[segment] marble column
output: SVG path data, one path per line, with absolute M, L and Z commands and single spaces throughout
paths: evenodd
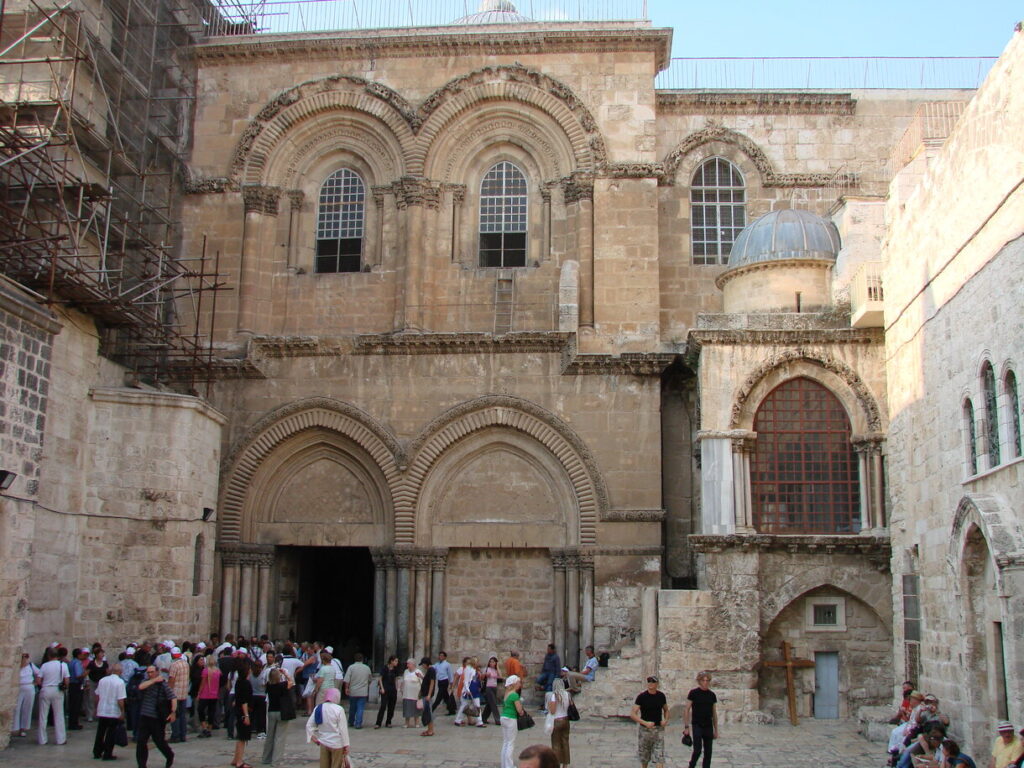
M 429 645 L 429 639 L 428 606 L 430 595 L 431 557 L 430 553 L 420 552 L 413 557 L 413 568 L 415 583 L 415 589 L 413 619 L 413 655 L 418 659 L 424 656 Z
M 552 638 L 551 642 L 555 644 L 559 654 L 565 654 L 566 576 L 566 555 L 564 550 L 551 549 L 551 553 L 553 572 L 553 607 Z
M 385 578 L 385 605 L 384 658 L 393 653 L 397 655 L 398 630 L 397 615 L 398 598 L 397 575 L 393 553 L 388 551 L 384 560 Z
M 566 636 L 566 645 L 563 658 L 563 663 L 569 666 L 578 668 L 580 657 L 580 610 L 581 606 L 580 595 L 580 571 L 581 563 L 578 551 L 573 551 L 567 555 L 566 584 L 566 609 L 567 613 Z
M 397 613 L 396 617 L 397 631 L 397 643 L 395 652 L 401 661 L 409 657 L 412 649 L 413 641 L 411 637 L 410 606 L 411 594 L 411 554 L 407 552 L 394 552 L 397 575 Z
M 387 603 L 386 586 L 386 572 L 385 565 L 387 558 L 387 552 L 381 548 L 371 548 L 370 552 L 374 567 L 373 625 L 373 638 L 372 643 L 374 668 L 381 667 L 386 660 L 385 638 L 386 634 L 386 607 Z
M 257 561 L 257 602 L 256 635 L 270 634 L 271 624 L 270 610 L 271 602 L 271 582 L 270 575 L 275 556 L 271 553 L 259 555 Z
M 241 562 L 240 595 L 239 625 L 237 629 L 241 634 L 250 635 L 254 627 L 254 603 L 253 599 L 255 582 L 255 564 L 250 556 L 243 555 Z
M 297 250 L 301 239 L 300 225 L 301 211 L 305 196 L 303 190 L 288 190 L 289 205 L 288 240 L 286 259 L 286 266 L 289 271 L 294 271 L 297 267 Z
M 550 257 L 552 233 L 552 213 L 551 190 L 549 186 L 543 186 L 540 191 L 542 202 L 542 224 L 540 262 L 546 262 Z
M 862 531 L 877 530 L 885 528 L 883 482 L 882 447 L 883 439 L 881 435 L 872 434 L 852 438 L 853 448 L 857 456 L 860 494 L 860 523 Z
M 221 551 L 221 558 L 222 567 L 221 584 L 220 626 L 219 631 L 222 636 L 230 632 L 237 632 L 237 627 L 235 620 L 239 571 L 239 556 L 237 552 L 227 551 Z
M 753 514 L 750 475 L 751 459 L 755 446 L 754 433 L 737 431 L 732 440 L 733 462 L 732 472 L 733 494 L 735 513 L 735 527 L 737 533 L 755 533 Z
M 594 557 L 593 552 L 584 550 L 579 553 L 580 573 L 580 620 L 581 646 L 585 647 L 594 645 Z
M 276 227 L 279 200 L 282 190 L 277 187 L 254 185 L 244 187 L 242 191 L 245 216 L 243 224 L 243 233 L 237 296 L 238 300 L 237 329 L 240 333 L 254 333 L 258 311 L 257 305 L 260 279 L 260 263 L 263 258 L 263 249 L 277 241 L 273 231 Z
M 436 658 L 438 654 L 444 647 L 444 626 L 443 622 L 444 612 L 445 578 L 447 555 L 447 549 L 435 549 L 431 559 L 431 571 L 432 581 L 430 647 L 429 652 L 432 658 Z

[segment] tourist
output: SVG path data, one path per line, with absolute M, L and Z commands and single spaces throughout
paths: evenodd
M 958 743 L 951 739 L 946 738 L 942 743 L 942 750 L 945 756 L 945 765 L 941 768 L 977 768 L 975 761 L 967 754 L 962 752 Z
M 340 692 L 333 688 L 327 690 L 324 696 L 324 702 L 316 707 L 310 715 L 306 724 L 307 741 L 320 746 L 319 768 L 344 768 L 348 767 L 349 737 L 345 713 L 340 704 Z
M 176 719 L 172 725 L 170 743 L 182 743 L 186 741 L 188 715 L 187 710 L 188 691 L 190 682 L 190 669 L 188 663 L 179 647 L 173 646 L 171 650 L 172 662 L 168 670 L 168 682 L 178 702 L 178 711 Z
M 208 663 L 208 657 L 199 657 L 198 663 L 201 668 L 200 682 L 197 696 L 198 704 L 198 713 L 200 724 L 200 737 L 207 738 L 212 737 L 212 731 L 215 720 L 216 710 L 220 690 L 221 672 L 218 666 L 214 663 Z
M 386 665 L 381 670 L 378 682 L 379 699 L 380 703 L 376 722 L 374 729 L 380 729 L 384 721 L 386 709 L 386 727 L 391 728 L 397 697 L 398 657 L 393 655 L 388 658 Z
M 559 677 L 553 681 L 551 693 L 546 694 L 545 700 L 549 718 L 551 718 L 551 746 L 557 757 L 558 764 L 562 766 L 568 766 L 571 761 L 569 741 L 570 726 L 568 716 L 568 710 L 572 701 L 570 693 L 566 690 L 564 681 Z
M 500 720 L 503 740 L 500 761 L 500 768 L 515 768 L 514 753 L 515 740 L 518 732 L 518 718 L 524 712 L 521 700 L 521 679 L 515 675 L 509 675 L 505 681 L 505 696 Z
M 895 766 L 898 762 L 901 753 L 910 730 L 915 725 L 913 719 L 918 708 L 923 703 L 924 695 L 915 690 L 910 692 L 907 697 L 910 712 L 906 721 L 895 726 L 890 733 L 888 744 L 889 766 Z
M 484 705 L 481 715 L 481 723 L 486 724 L 489 714 L 493 715 L 494 724 L 500 725 L 500 711 L 497 699 L 497 688 L 499 679 L 498 660 L 496 656 L 491 656 L 488 661 L 487 666 L 482 672 Z
M 431 709 L 436 710 L 442 702 L 446 705 L 449 717 L 456 713 L 456 703 L 451 688 L 453 680 L 453 672 L 445 651 L 441 651 L 438 655 L 438 662 L 434 665 L 437 677 L 437 695 Z
M 1019 735 L 1015 734 L 1013 725 L 1008 721 L 1000 721 L 997 726 L 997 736 L 991 749 L 990 768 L 1005 768 L 1014 764 L 1024 753 L 1024 742 Z
M 260 660 L 252 660 L 250 664 L 250 673 L 249 680 L 252 687 L 252 691 L 250 703 L 251 727 L 252 732 L 258 740 L 264 740 L 266 736 L 267 721 L 266 719 L 267 705 L 265 685 L 269 674 L 269 669 Z M 262 658 L 267 659 L 266 654 Z
M 93 722 L 96 714 L 95 690 L 100 681 L 107 676 L 109 664 L 105 657 L 105 651 L 99 643 L 94 643 L 92 650 L 92 658 L 85 664 L 85 671 L 86 675 L 83 688 L 83 695 L 86 714 L 88 722 Z
M 509 658 L 504 662 L 506 678 L 510 676 L 515 676 L 523 680 L 527 679 L 527 674 L 525 666 L 521 663 L 519 651 L 514 650 L 509 650 Z
M 418 711 L 419 692 L 423 674 L 417 668 L 415 659 L 409 658 L 406 663 L 406 668 L 403 674 L 402 687 L 404 727 L 409 728 L 415 727 Z
M 125 683 L 120 676 L 121 670 L 120 664 L 116 663 L 108 669 L 108 673 L 97 685 L 95 691 L 97 699 L 96 708 L 97 726 L 93 749 L 93 758 L 108 761 L 116 759 L 113 753 L 117 729 L 125 720 L 127 695 Z
M 425 730 L 421 732 L 421 736 L 429 737 L 435 735 L 431 702 L 436 689 L 436 670 L 431 664 L 430 657 L 422 657 L 421 664 L 423 675 L 419 692 L 419 705 L 421 709 L 421 720 Z
M 244 754 L 247 744 L 251 739 L 253 730 L 252 721 L 252 710 L 253 690 L 250 678 L 251 674 L 251 666 L 248 658 L 243 658 L 237 664 L 234 689 L 235 729 L 237 739 L 231 765 L 237 768 L 251 768 L 244 760 Z
M 86 675 L 85 668 L 88 661 L 88 648 L 77 648 L 71 654 L 72 658 L 68 664 L 69 672 L 69 680 L 67 690 L 67 730 L 81 730 L 80 718 L 83 713 Z
M 905 681 L 902 685 L 902 700 L 895 715 L 889 720 L 889 724 L 898 725 L 908 720 L 914 705 L 910 701 L 910 695 L 914 692 L 915 687 L 912 681 Z
M 338 667 L 333 663 L 332 646 L 327 646 L 320 653 L 320 666 L 315 676 L 314 699 L 316 703 L 321 703 L 327 690 L 334 688 L 338 688 L 337 679 L 344 676 L 339 674 Z
M 543 662 L 541 672 L 537 679 L 537 684 L 546 692 L 550 692 L 554 679 L 560 676 L 562 666 L 561 661 L 554 644 L 548 644 L 546 653 Z
M 283 669 L 273 668 L 267 678 L 265 687 L 267 699 L 267 728 L 262 760 L 264 764 L 271 765 L 283 755 L 289 723 L 297 717 L 294 697 L 291 692 L 293 685 L 292 681 Z
M 69 686 L 70 671 L 67 664 L 59 660 L 57 648 L 49 647 L 44 654 L 45 661 L 40 667 L 40 672 L 36 683 L 39 687 L 38 726 L 38 743 L 44 746 L 47 742 L 47 720 L 52 711 L 55 733 L 55 740 L 58 745 L 66 744 L 66 735 L 64 715 L 64 692 Z
M 344 675 L 344 690 L 349 699 L 350 709 L 348 716 L 348 725 L 358 730 L 362 728 L 364 710 L 369 696 L 369 687 L 372 676 L 372 670 L 363 661 L 363 654 L 356 652 L 353 658 L 353 662 L 346 671 Z
M 483 723 L 479 720 L 480 710 L 480 686 L 476 664 L 476 659 L 472 657 L 464 657 L 457 679 L 458 708 L 453 725 L 460 726 L 466 724 L 484 727 Z M 462 720 L 465 716 L 467 723 Z
M 898 768 L 914 768 L 917 764 L 914 759 L 936 761 L 936 751 L 940 749 L 945 737 L 945 732 L 940 728 L 935 728 L 922 736 L 920 740 L 913 743 L 903 752 L 897 764 Z
M 550 748 L 544 745 L 535 744 L 527 747 L 519 754 L 519 768 L 558 768 L 558 758 L 555 752 Z
M 696 677 L 698 687 L 689 691 L 683 715 L 684 725 L 683 734 L 692 734 L 693 746 L 688 768 L 694 768 L 703 751 L 702 768 L 709 768 L 712 760 L 713 741 L 719 738 L 717 716 L 717 695 L 710 689 L 711 675 L 709 671 L 700 671 Z
M 638 755 L 642 768 L 646 768 L 651 761 L 659 768 L 664 766 L 664 729 L 669 719 L 668 705 L 664 693 L 658 690 L 659 682 L 657 676 L 648 676 L 646 680 L 646 690 L 637 695 L 629 718 L 638 724 Z
M 150 738 L 164 757 L 168 767 L 173 763 L 174 753 L 165 739 L 165 727 L 168 722 L 173 723 L 176 718 L 177 702 L 172 691 L 154 664 L 150 664 L 145 669 L 146 679 L 139 685 L 140 703 L 140 711 L 136 754 L 137 768 L 147 768 Z
M 40 674 L 39 668 L 31 662 L 30 654 L 22 653 L 19 674 L 19 692 L 12 720 L 12 736 L 24 737 L 31 726 L 32 712 L 36 696 L 35 680 Z
M 593 682 L 596 677 L 596 670 L 598 666 L 598 660 L 594 652 L 593 646 L 587 646 L 584 651 L 587 658 L 585 665 L 582 671 L 578 672 L 570 670 L 564 666 L 562 670 L 562 675 L 568 682 L 570 691 L 577 694 L 582 688 L 582 682 Z

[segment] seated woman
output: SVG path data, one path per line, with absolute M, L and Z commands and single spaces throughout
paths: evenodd
M 941 746 L 944 739 L 945 732 L 935 729 L 928 733 L 922 742 L 915 742 L 903 752 L 896 768 L 922 768 L 926 766 L 936 766 L 936 752 Z

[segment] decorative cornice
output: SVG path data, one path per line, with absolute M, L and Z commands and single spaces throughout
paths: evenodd
M 638 546 L 634 547 L 598 547 L 590 550 L 594 555 L 619 557 L 628 556 L 660 556 L 664 553 L 662 547 L 658 546 Z
M 182 186 L 185 194 L 218 194 L 223 193 L 233 188 L 231 180 L 226 177 L 204 177 L 188 172 Z
M 210 363 L 210 371 L 214 380 L 231 380 L 235 379 L 250 380 L 260 380 L 268 378 L 267 373 L 259 367 L 258 362 L 249 357 L 243 358 L 214 358 Z M 183 377 L 187 374 L 183 367 L 180 372 Z
M 744 534 L 737 533 L 721 535 L 690 535 L 687 540 L 692 551 L 705 554 L 714 554 L 737 549 L 746 551 L 785 552 L 792 554 L 847 554 L 865 556 L 873 561 L 882 560 L 887 563 L 891 554 L 891 544 L 888 536 L 851 534 L 847 535 L 802 535 Z
M 626 522 L 630 523 L 651 522 L 661 522 L 665 520 L 666 516 L 666 510 L 662 509 L 609 509 L 602 513 L 600 517 L 600 522 Z
M 245 213 L 261 213 L 274 216 L 278 215 L 279 200 L 283 190 L 276 186 L 246 185 L 242 190 Z
M 461 354 L 490 353 L 563 353 L 572 338 L 570 333 L 523 332 L 498 335 L 479 333 L 424 333 L 374 334 L 358 336 L 354 341 L 353 354 L 376 355 Z
M 659 112 L 688 115 L 738 114 L 745 115 L 851 115 L 855 114 L 857 101 L 848 93 L 775 92 L 739 91 L 715 92 L 660 90 L 656 92 L 656 102 Z
M 574 348 L 563 353 L 563 366 L 561 372 L 565 375 L 609 375 L 658 376 L 676 360 L 677 355 L 670 353 L 624 353 L 616 355 L 608 354 L 576 354 Z
M 758 345 L 863 344 L 880 345 L 884 344 L 884 333 L 882 329 L 870 328 L 860 329 L 852 328 L 815 329 L 800 328 L 791 330 L 785 329 L 699 329 L 690 331 L 689 340 L 698 348 L 707 345 Z
M 628 178 L 639 179 L 654 178 L 659 179 L 663 177 L 665 172 L 665 166 L 661 163 L 604 163 L 597 169 L 597 176 L 604 178 Z
M 590 22 L 585 29 L 578 23 L 542 22 L 505 29 L 496 24 L 484 31 L 449 26 L 414 29 L 387 29 L 304 34 L 270 35 L 266 34 L 213 38 L 190 49 L 191 54 L 198 62 L 274 58 L 323 59 L 333 60 L 429 56 L 512 55 L 607 52 L 655 51 L 657 72 L 668 67 L 672 33 L 670 29 L 644 28 L 632 22 Z
M 758 144 L 746 136 L 719 123 L 712 122 L 706 127 L 687 136 L 664 160 L 665 174 L 661 181 L 663 185 L 671 186 L 675 184 L 675 177 L 684 158 L 702 145 L 712 142 L 722 142 L 736 145 L 753 163 L 761 176 L 763 186 L 788 188 L 793 187 L 853 187 L 860 181 L 856 173 L 808 173 L 784 174 L 776 172 L 767 156 Z
M 257 358 L 283 358 L 329 356 L 337 356 L 351 351 L 349 345 L 338 339 L 328 339 L 312 336 L 253 336 L 250 341 L 250 353 Z

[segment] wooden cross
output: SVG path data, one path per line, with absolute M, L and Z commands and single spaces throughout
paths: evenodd
M 782 644 L 783 661 L 764 661 L 763 666 L 785 668 L 788 705 L 791 725 L 798 725 L 795 685 L 793 670 L 797 668 L 815 668 L 815 662 L 790 656 L 791 645 L 785 640 Z

